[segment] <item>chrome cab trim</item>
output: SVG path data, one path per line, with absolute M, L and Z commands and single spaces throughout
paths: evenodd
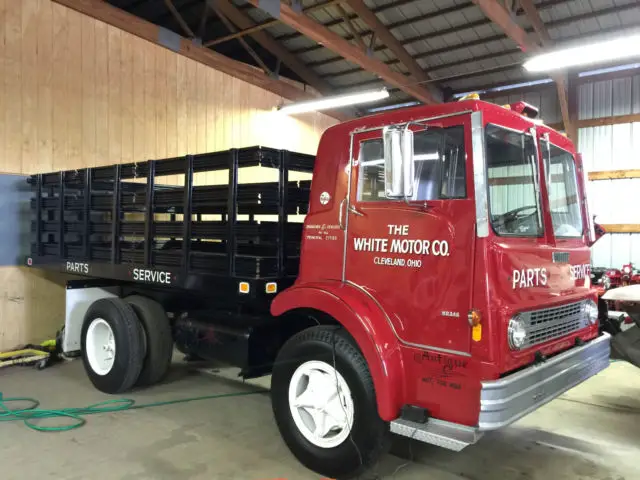
M 472 143 L 474 190 L 475 194 L 476 224 L 476 231 L 477 237 L 482 238 L 488 237 L 489 232 L 488 200 L 486 163 L 484 141 L 484 132 L 482 118 L 482 111 L 471 112 L 471 135 Z
M 479 431 L 494 430 L 505 426 L 517 420 L 552 400 L 568 390 L 609 367 L 610 343 L 610 336 L 605 333 L 597 338 L 585 344 L 555 356 L 545 362 L 534 365 L 498 380 L 482 382 L 478 427 Z

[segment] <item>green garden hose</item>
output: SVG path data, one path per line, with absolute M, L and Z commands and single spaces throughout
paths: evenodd
M 46 409 L 39 409 L 40 402 L 34 398 L 20 397 L 4 398 L 0 391 L 0 422 L 22 421 L 30 429 L 41 432 L 60 432 L 72 430 L 83 426 L 86 422 L 85 416 L 94 414 L 118 412 L 184 403 L 203 400 L 252 395 L 265 392 L 265 390 L 255 390 L 251 391 L 211 395 L 143 404 L 137 404 L 131 399 L 114 399 L 101 402 L 82 408 Z M 44 426 L 33 422 L 39 420 L 52 418 L 68 418 L 76 422 L 67 425 L 55 426 Z M 27 403 L 26 407 L 11 409 L 8 405 L 17 403 Z

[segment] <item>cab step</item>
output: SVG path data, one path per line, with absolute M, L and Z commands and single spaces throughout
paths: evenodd
M 426 443 L 431 444 L 455 451 L 460 451 L 466 447 L 477 442 L 482 437 L 483 433 L 472 427 L 467 426 L 430 418 L 426 423 L 413 422 L 402 418 L 399 418 L 391 422 L 390 428 L 391 432 L 400 435 Z

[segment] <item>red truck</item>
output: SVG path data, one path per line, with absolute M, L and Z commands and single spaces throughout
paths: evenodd
M 388 112 L 335 125 L 323 134 L 316 157 L 260 147 L 32 176 L 33 243 L 28 265 L 83 275 L 68 285 L 64 351 L 81 351 L 88 377 L 102 392 L 113 393 L 157 382 L 167 371 L 173 347 L 198 358 L 224 361 L 241 367 L 244 378 L 270 374 L 274 417 L 287 446 L 305 466 L 325 476 L 348 478 L 359 474 L 382 455 L 391 432 L 457 451 L 479 440 L 482 434 L 508 425 L 609 366 L 610 336 L 599 332 L 597 294 L 590 286 L 590 246 L 595 240 L 585 196 L 583 164 L 569 139 L 532 118 L 533 109 L 522 102 L 506 107 L 474 100 Z M 239 169 L 256 165 L 278 170 L 277 181 L 251 184 L 238 183 Z M 226 170 L 229 180 L 223 185 L 202 185 L 200 173 Z M 288 180 L 293 171 L 313 173 L 312 182 Z M 182 185 L 167 185 L 159 180 L 166 175 L 184 175 Z M 307 214 L 304 223 L 296 223 L 292 215 Z

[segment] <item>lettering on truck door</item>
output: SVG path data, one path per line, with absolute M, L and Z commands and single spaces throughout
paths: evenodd
M 414 148 L 415 176 L 412 199 L 388 199 L 385 194 L 382 130 L 354 134 L 350 191 L 347 212 L 348 217 L 345 259 L 345 280 L 367 289 L 385 309 L 398 336 L 405 342 L 466 353 L 470 351 L 471 331 L 467 317 L 470 306 L 472 252 L 475 224 L 472 184 L 470 122 L 469 115 L 449 118 L 425 129 L 424 125 L 414 127 Z

